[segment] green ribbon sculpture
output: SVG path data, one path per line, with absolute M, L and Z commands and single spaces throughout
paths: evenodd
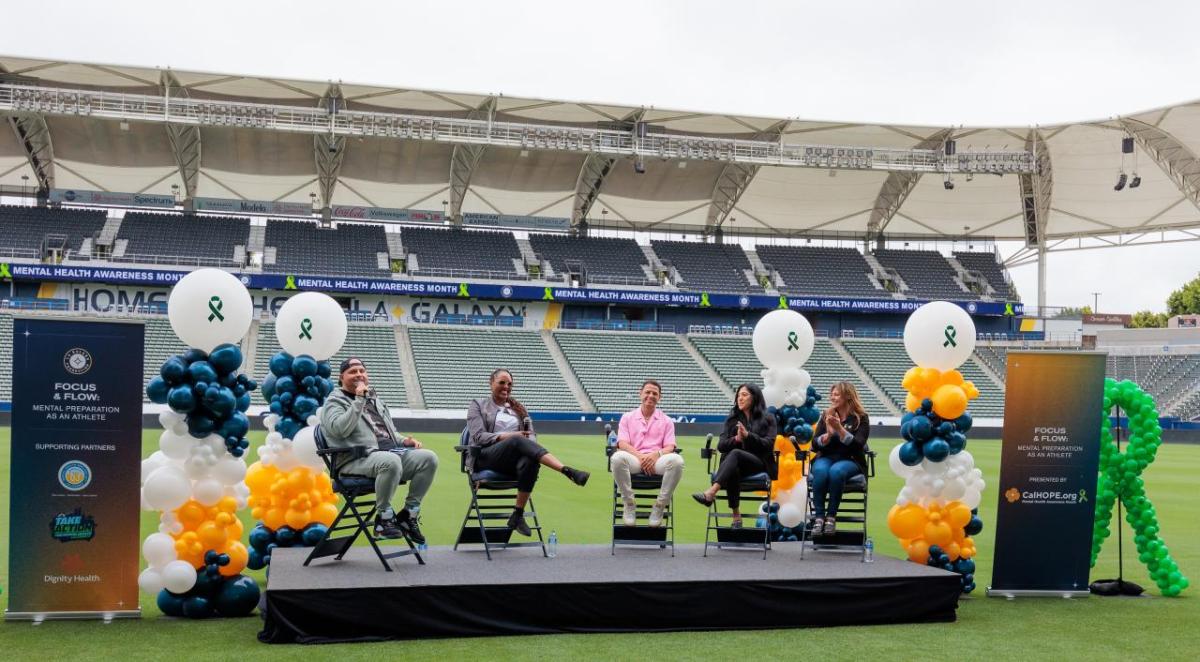
M 1094 567 L 1104 541 L 1111 533 L 1112 510 L 1118 496 L 1126 509 L 1126 519 L 1132 527 L 1139 560 L 1149 569 L 1152 578 L 1164 596 L 1176 597 L 1190 585 L 1158 535 L 1160 530 L 1154 507 L 1146 495 L 1141 474 L 1154 460 L 1161 441 L 1161 429 L 1154 399 L 1129 380 L 1118 382 L 1108 377 L 1105 381 L 1100 452 L 1100 473 L 1097 489 L 1091 563 Z M 1112 434 L 1109 412 L 1114 405 L 1128 414 L 1129 426 L 1128 444 L 1125 453 L 1119 453 Z

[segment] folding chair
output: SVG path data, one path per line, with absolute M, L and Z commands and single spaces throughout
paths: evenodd
M 661 549 L 671 547 L 671 557 L 675 556 L 673 516 L 673 493 L 663 513 L 663 525 L 659 527 L 637 524 L 628 527 L 623 521 L 623 500 L 614 478 L 613 484 L 612 531 L 611 553 L 615 555 L 616 545 L 645 546 L 657 546 Z M 632 474 L 631 481 L 635 503 L 637 503 L 637 520 L 648 520 L 651 508 L 661 492 L 663 476 L 658 475 Z M 605 465 L 611 474 L 611 457 L 618 450 L 616 436 L 610 424 L 605 424 L 606 456 L 609 460 Z M 681 454 L 681 450 L 677 445 L 674 453 Z
M 323 538 L 313 549 L 302 565 L 307 566 L 315 559 L 331 556 L 341 560 L 360 534 L 364 536 L 387 572 L 393 571 L 388 559 L 413 555 L 421 566 L 426 564 L 406 532 L 402 536 L 409 549 L 384 554 L 380 549 L 371 531 L 377 509 L 374 478 L 342 473 L 337 468 L 347 454 L 351 460 L 365 457 L 369 451 L 367 447 L 355 446 L 348 448 L 330 448 L 319 424 L 314 429 L 314 438 L 317 448 L 317 454 L 321 457 L 330 473 L 333 492 L 342 496 L 345 503 Z M 352 531 L 352 533 L 335 536 L 338 531 Z
M 867 448 L 866 453 L 867 470 L 849 479 L 844 487 L 842 500 L 836 516 L 837 528 L 833 536 L 813 535 L 811 529 L 816 516 L 812 490 L 811 477 L 807 483 L 809 509 L 807 522 L 802 532 L 801 557 L 802 559 L 806 540 L 811 543 L 814 551 L 863 552 L 867 535 L 869 482 L 875 475 L 875 452 Z M 844 523 L 850 525 L 848 530 L 843 527 Z M 812 453 L 806 451 L 801 451 L 807 456 Z
M 762 549 L 764 561 L 771 547 L 770 527 L 744 526 L 740 529 L 721 525 L 721 520 L 727 518 L 732 519 L 732 512 L 719 512 L 720 494 L 719 492 L 708 511 L 704 554 L 705 558 L 710 544 L 720 549 L 727 548 L 743 548 Z M 770 495 L 772 479 L 767 471 L 743 477 L 738 486 L 741 503 L 766 503 L 766 512 L 770 512 L 772 500 Z M 713 436 L 710 432 L 706 438 L 705 447 L 700 450 L 700 457 L 705 460 L 710 480 L 715 480 L 714 458 L 719 455 L 712 447 Z M 749 516 L 743 515 L 743 521 L 757 522 L 757 513 Z M 779 455 L 779 451 L 773 451 L 777 463 Z M 715 542 L 710 542 L 715 535 Z
M 531 530 L 536 532 L 538 540 L 526 542 L 509 542 L 514 531 L 507 526 L 507 519 L 515 507 L 515 500 L 517 493 L 517 478 L 490 470 L 470 471 L 481 447 L 471 445 L 469 429 L 465 428 L 460 437 L 460 444 L 453 449 L 460 453 L 460 471 L 467 476 L 471 499 L 453 550 L 457 550 L 460 545 L 473 544 L 482 544 L 487 558 L 492 561 L 491 550 L 525 547 L 540 547 L 544 557 L 548 556 L 532 497 L 528 499 L 523 516 L 532 519 Z M 505 523 L 500 526 L 487 526 L 487 520 L 501 520 Z

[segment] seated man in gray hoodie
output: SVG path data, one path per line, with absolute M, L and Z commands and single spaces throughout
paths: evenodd
M 386 538 L 400 538 L 406 533 L 415 544 L 425 544 L 425 539 L 419 528 L 418 515 L 422 499 L 431 486 L 438 464 L 437 455 L 412 437 L 399 437 L 386 405 L 369 386 L 367 370 L 361 359 L 352 357 L 340 364 L 340 388 L 332 392 L 319 412 L 320 424 L 329 445 L 338 448 L 363 446 L 369 449 L 365 457 L 344 460 L 339 466 L 340 473 L 374 478 L 377 503 L 375 535 Z M 409 481 L 409 488 L 403 509 L 397 513 L 392 507 L 392 498 L 402 479 Z

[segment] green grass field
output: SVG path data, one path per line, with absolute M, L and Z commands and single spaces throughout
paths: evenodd
M 1193 490 L 1200 472 L 1200 446 L 1165 445 L 1146 475 L 1149 494 L 1161 519 L 1163 536 L 1193 587 L 1180 598 L 1145 598 L 1029 599 L 1010 601 L 983 597 L 991 572 L 1000 442 L 972 441 L 969 447 L 989 484 L 980 510 L 986 529 L 977 537 L 977 592 L 961 601 L 958 623 L 741 632 L 616 635 L 567 635 L 341 645 L 307 648 L 266 646 L 255 642 L 260 618 L 191 621 L 161 617 L 150 596 L 142 596 L 144 618 L 106 625 L 95 622 L 6 623 L 0 626 L 0 650 L 4 659 L 25 660 L 42 654 L 65 658 L 156 659 L 178 654 L 188 659 L 285 658 L 300 655 L 343 660 L 381 658 L 461 659 L 465 658 L 522 659 L 543 658 L 632 659 L 636 658 L 723 659 L 749 653 L 774 657 L 837 659 L 972 659 L 1021 656 L 1026 659 L 1196 659 L 1200 645 L 1200 603 L 1196 588 L 1200 575 L 1200 501 Z M 556 436 L 542 439 L 566 463 L 593 471 L 593 482 L 581 490 L 560 476 L 544 472 L 535 496 L 544 527 L 557 530 L 561 544 L 607 543 L 610 490 L 600 437 Z M 423 525 L 431 545 L 451 545 L 469 495 L 452 448 L 456 435 L 422 435 L 426 444 L 438 452 L 443 464 L 423 510 Z M 688 469 L 677 493 L 677 542 L 703 542 L 704 510 L 685 496 L 703 486 L 702 462 L 697 455 L 700 438 L 683 438 Z M 899 545 L 886 529 L 885 516 L 901 484 L 882 461 L 872 486 L 871 529 L 878 554 L 901 556 Z M 8 550 L 10 429 L 0 428 L 0 550 Z M 1116 540 L 1110 539 L 1092 578 L 1116 576 Z M 1126 544 L 1126 576 L 1150 587 L 1148 574 Z M 157 528 L 157 513 L 142 513 L 142 537 Z M 144 456 L 157 449 L 157 431 L 146 431 L 143 440 Z M 0 564 L 0 585 L 8 585 L 6 552 Z M 879 440 L 874 445 L 883 457 L 895 442 Z M 708 606 L 680 604 L 679 609 L 712 608 Z M 251 441 L 261 444 L 263 433 L 255 433 Z M 262 573 L 250 573 L 262 582 Z

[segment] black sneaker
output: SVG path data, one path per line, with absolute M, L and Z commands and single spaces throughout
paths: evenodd
M 571 468 L 572 467 L 564 467 L 563 473 L 573 482 L 577 485 L 581 486 L 585 486 L 590 477 L 590 472 L 584 470 Z
M 419 527 L 419 516 L 413 517 L 408 509 L 404 509 L 397 515 L 396 519 L 400 530 L 408 535 L 409 539 L 416 545 L 421 545 L 426 543 L 426 539 L 423 535 Z
M 395 516 L 385 519 L 377 515 L 374 530 L 374 534 L 377 538 L 396 539 L 400 539 L 404 537 L 404 533 L 401 529 Z
M 507 521 L 507 527 L 524 536 L 531 536 L 532 532 L 525 519 L 523 510 L 514 510 Z

